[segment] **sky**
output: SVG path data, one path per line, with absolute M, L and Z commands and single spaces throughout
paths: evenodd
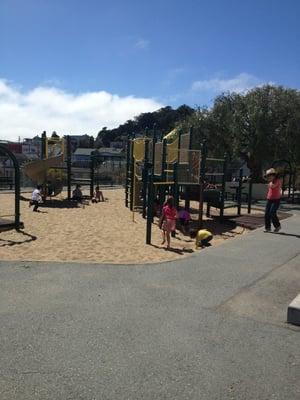
M 296 0 L 150 0 L 0 0 L 0 139 L 15 139 L 34 136 L 44 130 L 67 134 L 96 134 L 104 126 L 115 127 L 142 112 L 153 111 L 167 105 L 174 107 L 184 104 L 192 106 L 209 106 L 218 94 L 231 91 L 244 92 L 258 85 L 270 83 L 300 89 L 300 26 L 299 22 L 300 1 Z

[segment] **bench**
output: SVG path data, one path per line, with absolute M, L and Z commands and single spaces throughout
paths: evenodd
M 13 183 L 13 178 L 11 177 L 0 177 L 0 186 L 3 187 L 9 187 L 10 191 L 12 189 L 13 185 L 14 181 Z

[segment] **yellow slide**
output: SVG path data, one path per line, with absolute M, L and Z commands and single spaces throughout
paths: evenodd
M 35 160 L 29 162 L 23 166 L 23 170 L 26 176 L 32 180 L 36 184 L 45 184 L 46 180 L 50 180 L 47 175 L 50 168 L 62 167 L 64 163 L 63 154 L 43 160 Z M 51 182 L 55 185 L 56 187 L 55 182 Z

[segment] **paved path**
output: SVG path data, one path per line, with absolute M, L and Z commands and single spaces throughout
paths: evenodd
M 139 266 L 111 266 L 50 263 L 0 262 L 0 400 L 67 400 L 118 400 L 159 399 L 182 400 L 187 399 L 204 400 L 225 399 L 267 400 L 272 399 L 291 400 L 300 398 L 300 329 L 286 324 L 286 307 L 300 290 L 300 215 L 282 221 L 284 234 L 264 234 L 261 229 L 177 262 Z

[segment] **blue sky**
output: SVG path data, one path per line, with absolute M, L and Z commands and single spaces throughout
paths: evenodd
M 209 104 L 218 93 L 229 90 L 242 91 L 259 84 L 270 82 L 300 89 L 300 54 L 299 50 L 300 36 L 299 20 L 300 4 L 299 0 L 243 0 L 179 1 L 175 0 L 129 1 L 111 0 L 107 2 L 99 0 L 0 0 L 0 79 L 6 88 L 27 101 L 32 92 L 41 88 L 51 88 L 53 92 L 75 97 L 85 94 L 103 92 L 124 99 L 130 96 L 142 100 L 149 99 L 149 110 L 159 105 L 177 106 L 185 102 L 191 106 Z M 100 121 L 105 125 L 105 118 Z

